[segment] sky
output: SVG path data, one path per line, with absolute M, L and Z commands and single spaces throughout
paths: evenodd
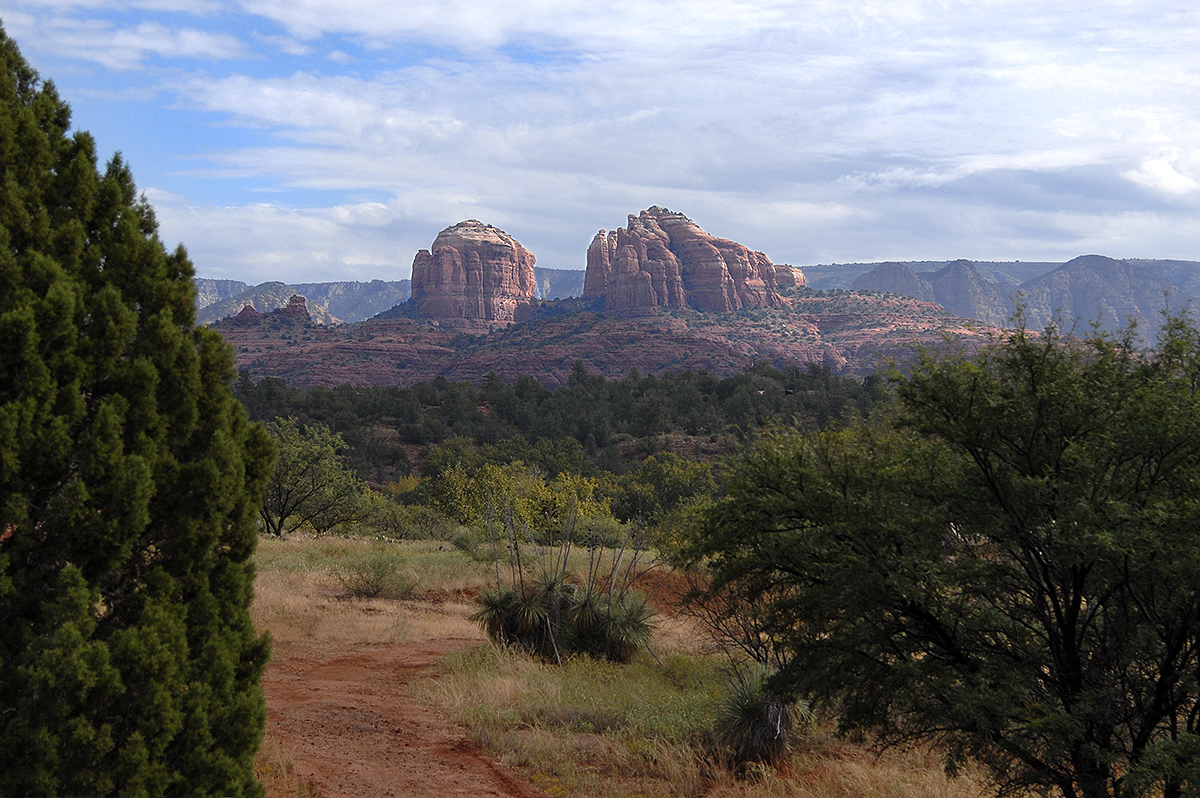
M 200 276 L 257 283 L 407 278 L 414 255 L 448 225 L 473 217 L 508 231 L 549 268 L 582 269 L 593 235 L 654 204 L 685 213 L 707 231 L 793 265 L 894 260 L 1067 260 L 1080 254 L 1200 260 L 1200 11 L 1193 3 L 1134 0 L 954 2 L 950 0 L 612 0 L 0 0 L 0 20 L 23 54 L 73 108 L 73 127 L 93 133 L 104 161 L 120 150 L 157 214 L 164 244 L 185 244 Z

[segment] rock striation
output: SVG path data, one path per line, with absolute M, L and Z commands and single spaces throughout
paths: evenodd
M 757 307 L 779 308 L 784 305 L 778 289 L 804 285 L 803 273 L 791 266 L 776 267 L 762 252 L 755 252 L 738 243 L 713 237 L 684 215 L 655 205 L 636 216 L 629 215 L 627 228 L 599 232 L 589 246 L 583 298 L 603 298 L 606 312 L 653 314 L 661 307 L 691 307 L 703 311 L 728 312 Z
M 412 269 L 411 300 L 419 314 L 439 322 L 441 326 L 464 332 L 482 333 L 495 326 L 507 326 L 517 319 L 518 308 L 534 299 L 537 284 L 534 269 L 535 256 L 504 231 L 476 220 L 466 220 L 440 231 L 430 249 L 417 252 Z

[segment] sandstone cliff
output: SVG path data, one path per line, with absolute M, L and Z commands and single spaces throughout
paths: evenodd
M 476 220 L 466 220 L 441 231 L 429 249 L 418 252 L 413 263 L 411 300 L 419 314 L 438 321 L 444 327 L 467 332 L 485 332 L 492 326 L 507 326 L 515 321 L 518 307 L 531 301 L 535 295 L 534 255 L 504 231 Z
M 803 285 L 803 275 L 789 265 L 782 280 L 777 279 L 777 267 L 762 253 L 752 251 L 738 243 L 713 237 L 684 215 L 654 205 L 637 216 L 629 215 L 627 228 L 599 232 L 589 246 L 583 298 L 604 298 L 605 311 L 636 314 L 653 313 L 660 307 L 690 307 L 704 311 L 727 312 L 756 307 L 782 308 L 783 303 L 779 293 L 780 284 L 787 286 Z

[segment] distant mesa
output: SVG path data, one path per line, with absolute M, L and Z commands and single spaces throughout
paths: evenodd
M 598 232 L 588 249 L 584 299 L 603 297 L 605 311 L 638 314 L 655 313 L 661 307 L 689 307 L 704 311 L 729 312 L 758 307 L 782 308 L 780 289 L 805 286 L 803 273 L 794 267 L 773 265 L 764 253 L 752 251 L 743 245 L 709 235 L 687 216 L 655 205 L 637 215 L 629 215 L 627 228 Z
M 198 301 L 208 301 L 208 305 L 201 305 L 196 316 L 200 323 L 209 324 L 231 316 L 246 321 L 253 319 L 251 315 L 243 315 L 248 307 L 261 316 L 287 308 L 293 297 L 300 296 L 305 302 L 306 320 L 323 325 L 331 325 L 342 323 L 340 319 L 330 312 L 328 299 L 329 287 L 347 284 L 327 284 L 324 291 L 321 286 L 309 284 L 307 289 L 275 281 L 263 283 L 251 288 L 240 282 L 196 279 Z M 318 296 L 324 294 L 324 301 L 319 298 L 314 301 L 314 290 Z M 396 304 L 397 299 L 387 306 Z
M 412 302 L 419 314 L 439 322 L 442 327 L 470 333 L 485 333 L 492 327 L 507 326 L 517 319 L 518 309 L 532 301 L 538 288 L 534 270 L 535 256 L 504 231 L 476 220 L 466 220 L 440 231 L 430 249 L 417 252 L 412 269 Z

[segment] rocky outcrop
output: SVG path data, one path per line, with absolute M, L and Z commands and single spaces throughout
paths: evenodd
M 222 300 L 202 308 L 197 312 L 197 320 L 203 324 L 210 324 L 226 317 L 240 314 L 246 307 L 250 307 L 258 313 L 265 315 L 277 310 L 287 308 L 292 298 L 298 294 L 307 297 L 305 305 L 308 320 L 321 325 L 333 325 L 341 323 L 341 319 L 331 313 L 326 305 L 319 301 L 313 301 L 311 295 L 292 286 L 276 281 L 272 281 L 250 288 L 234 297 Z
M 311 318 L 307 306 L 305 297 L 298 295 L 294 295 L 289 298 L 288 305 L 276 311 L 285 318 L 296 321 L 310 322 Z
M 285 305 L 265 313 L 258 311 L 253 304 L 247 304 L 231 319 L 232 323 L 243 326 L 254 325 L 274 320 L 281 320 L 294 324 L 311 324 L 313 320 L 308 309 L 305 297 L 293 294 Z
M 704 311 L 727 312 L 756 307 L 782 308 L 776 266 L 762 253 L 752 251 L 738 243 L 713 237 L 684 215 L 654 205 L 637 216 L 629 215 L 627 228 L 599 232 L 589 246 L 583 298 L 604 298 L 605 311 L 636 314 L 655 313 L 661 307 L 690 307 Z M 803 284 L 803 275 L 795 276 L 793 267 L 786 267 L 785 285 Z
M 535 256 L 504 231 L 476 220 L 466 220 L 441 231 L 429 250 L 420 250 L 414 259 L 412 271 L 411 301 L 419 314 L 437 321 L 441 326 L 465 332 L 486 332 L 492 327 L 509 325 L 516 320 L 519 307 L 534 298 L 537 285 L 534 270 Z
M 775 264 L 775 275 L 776 285 L 779 290 L 802 288 L 806 287 L 806 279 L 804 273 L 799 267 L 795 267 L 787 264 Z

